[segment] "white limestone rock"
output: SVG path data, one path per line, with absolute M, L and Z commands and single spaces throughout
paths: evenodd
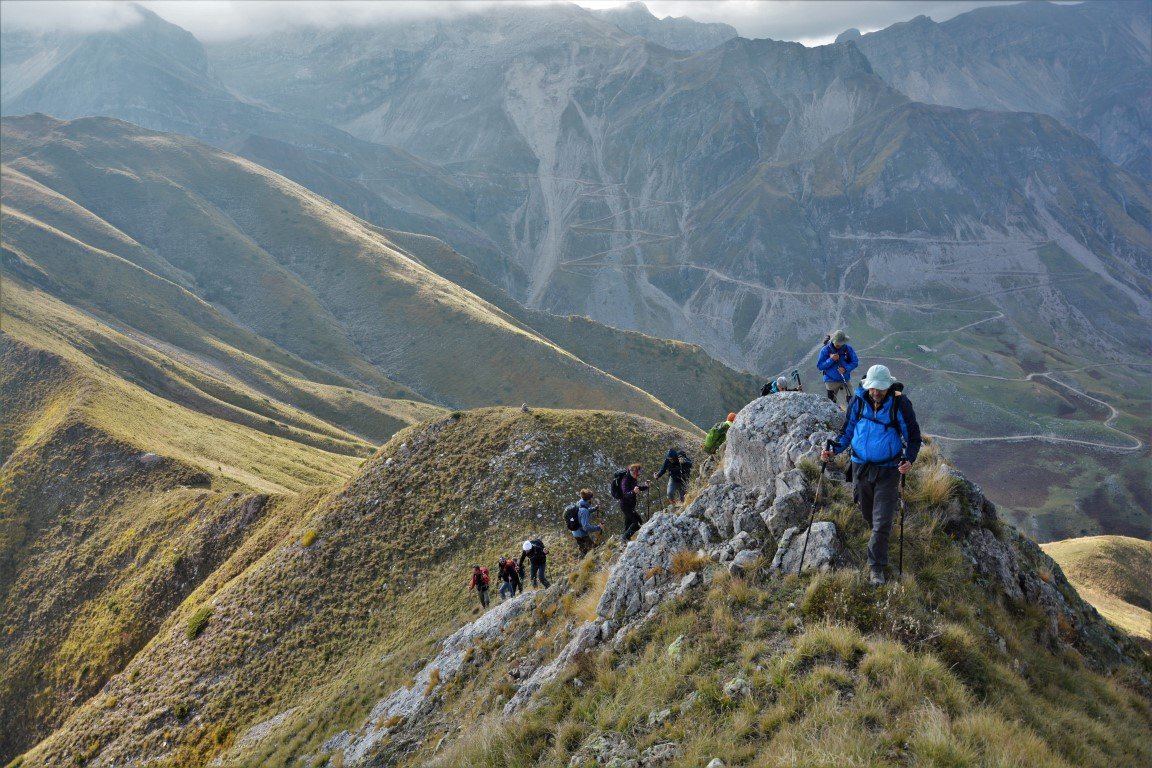
M 829 571 L 846 565 L 844 546 L 838 533 L 835 523 L 825 521 L 813 523 L 804 557 L 803 571 Z M 772 568 L 783 573 L 796 573 L 800 562 L 801 553 L 804 549 L 806 529 L 791 526 L 781 537 L 777 551 L 772 563 Z

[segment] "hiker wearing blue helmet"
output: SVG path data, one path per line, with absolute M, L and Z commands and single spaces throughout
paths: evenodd
M 898 503 L 901 477 L 907 473 L 916 459 L 922 443 L 921 434 L 911 402 L 903 393 L 903 385 L 895 381 L 888 368 L 882 365 L 875 365 L 870 368 L 849 404 L 843 426 L 831 450 L 825 448 L 820 457 L 826 462 L 835 454 L 850 450 L 854 489 L 863 517 L 872 529 L 868 547 L 868 558 L 871 572 L 870 583 L 877 585 L 885 583 L 890 534 Z
M 842 390 L 846 404 L 851 398 L 851 373 L 859 364 L 858 356 L 852 347 L 847 344 L 849 338 L 843 330 L 837 329 L 829 335 L 819 354 L 817 368 L 822 372 L 828 398 L 836 404 L 839 394 Z

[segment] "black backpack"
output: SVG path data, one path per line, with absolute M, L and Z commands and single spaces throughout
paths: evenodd
M 628 469 L 623 469 L 617 471 L 614 475 L 610 487 L 610 494 L 613 499 L 619 500 L 624 498 L 623 491 L 621 485 L 623 477 L 628 474 Z
M 683 478 L 686 479 L 690 476 L 693 466 L 691 459 L 683 452 L 679 452 L 678 455 L 681 466 L 681 473 Z
M 575 531 L 582 529 L 579 518 L 579 504 L 572 504 L 564 510 L 564 517 L 568 530 Z

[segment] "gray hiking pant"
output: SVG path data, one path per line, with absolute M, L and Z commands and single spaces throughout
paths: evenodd
M 872 531 L 868 546 L 868 557 L 870 568 L 875 571 L 883 571 L 888 564 L 888 554 L 891 529 L 897 512 L 900 474 L 897 468 L 854 464 L 855 492 L 863 518 L 870 526 Z

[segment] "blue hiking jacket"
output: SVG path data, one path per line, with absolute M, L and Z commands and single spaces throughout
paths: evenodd
M 582 538 L 595 532 L 599 532 L 603 530 L 602 526 L 593 524 L 590 517 L 592 508 L 587 500 L 581 499 L 578 504 L 578 517 L 581 528 L 572 532 L 573 536 L 577 538 Z
M 878 410 L 874 410 L 865 390 L 858 386 L 849 404 L 844 424 L 836 442 L 834 453 L 840 453 L 850 447 L 852 451 L 851 460 L 857 464 L 873 464 L 886 467 L 898 466 L 901 454 L 910 462 L 915 461 L 922 444 L 922 437 L 911 402 L 905 395 L 891 389 Z M 892 426 L 892 408 L 896 409 L 896 430 Z
M 823 382 L 846 382 L 850 380 L 852 371 L 860 364 L 858 356 L 850 345 L 846 344 L 838 349 L 834 350 L 830 341 L 821 348 L 818 360 L 817 367 L 823 374 Z M 830 358 L 831 354 L 840 354 L 840 361 L 835 361 Z M 837 368 L 843 366 L 846 372 L 842 375 Z

